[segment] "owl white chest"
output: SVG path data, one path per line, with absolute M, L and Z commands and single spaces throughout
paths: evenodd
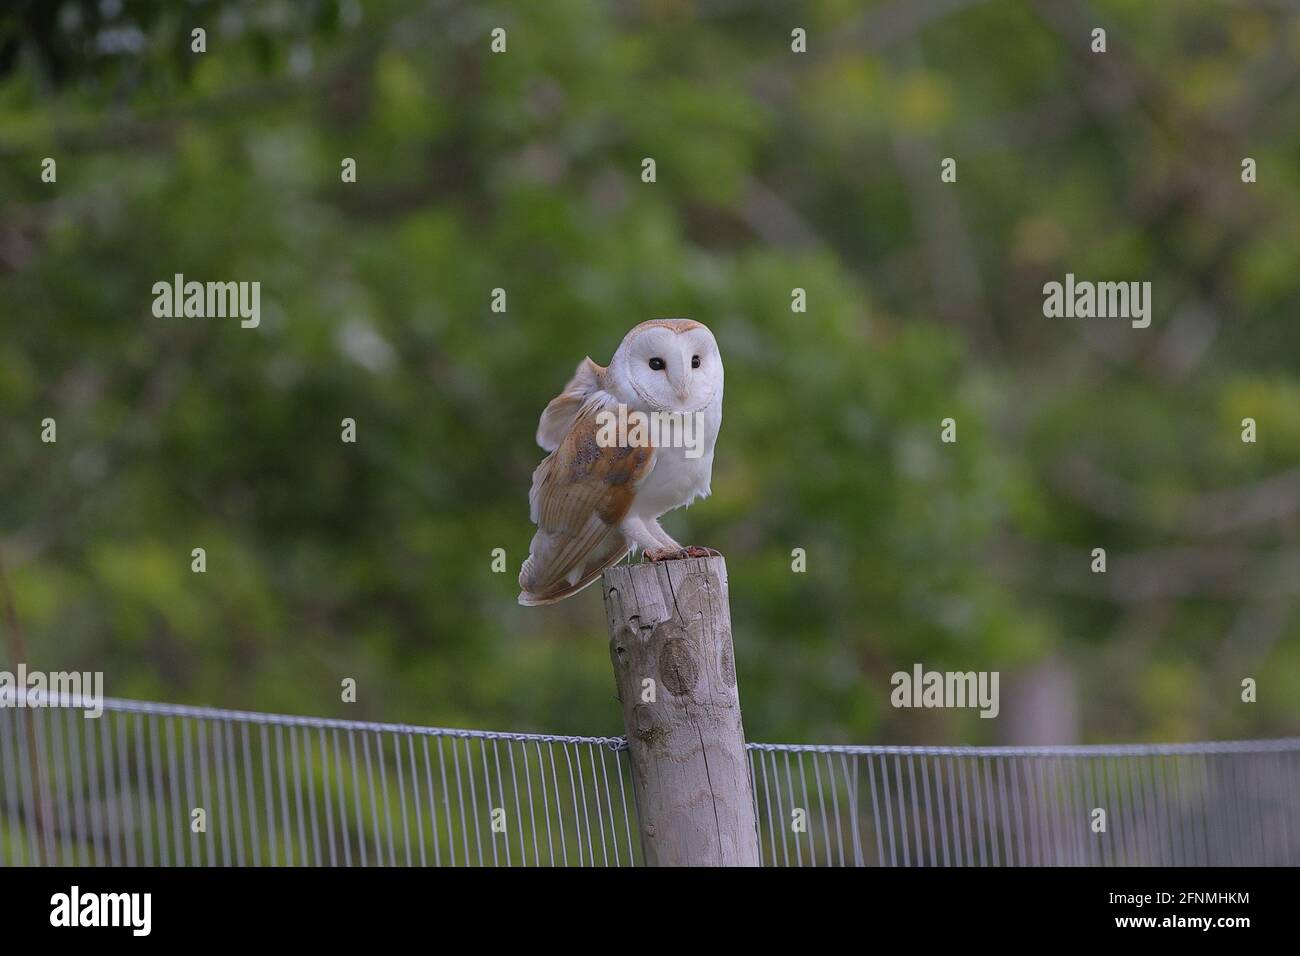
M 697 498 L 709 496 L 715 444 L 721 419 L 720 403 L 704 412 L 703 433 L 698 455 L 691 457 L 685 447 L 656 447 L 654 467 L 639 488 L 631 509 L 639 517 L 658 517 L 668 511 L 689 504 Z
M 656 518 L 668 511 L 690 504 L 695 498 L 709 495 L 713 455 L 711 451 L 697 458 L 687 458 L 682 448 L 661 448 L 656 450 L 655 466 L 638 490 L 631 510 L 638 516 Z

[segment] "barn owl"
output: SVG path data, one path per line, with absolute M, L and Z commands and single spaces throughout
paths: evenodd
M 529 499 L 531 520 L 538 526 L 519 577 L 521 605 L 549 605 L 577 593 L 637 547 L 652 561 L 718 553 L 705 548 L 682 548 L 657 523 L 661 515 L 709 494 L 714 447 L 722 419 L 723 368 L 717 342 L 708 327 L 687 318 L 645 321 L 628 332 L 606 368 L 584 358 L 564 391 L 549 403 L 540 418 L 536 441 L 549 454 L 534 471 Z M 616 442 L 609 442 L 610 421 L 637 417 L 683 423 L 680 431 L 661 430 L 658 442 L 630 430 Z M 692 426 L 696 429 L 695 441 L 662 441 L 663 436 L 688 437 Z

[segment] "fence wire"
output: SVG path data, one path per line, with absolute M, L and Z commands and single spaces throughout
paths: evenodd
M 479 732 L 229 711 L 106 699 L 102 717 L 87 720 L 80 709 L 0 709 L 0 865 L 367 866 L 456 865 L 635 865 L 640 857 L 623 739 Z
M 106 699 L 102 717 L 87 720 L 79 708 L 0 708 L 0 865 L 618 866 L 642 864 L 630 764 L 624 738 L 499 733 L 287 716 Z M 760 852 L 765 865 L 905 866 L 1180 865 L 1300 865 L 1300 739 L 1205 744 L 1035 748 L 853 747 L 749 744 Z
M 767 865 L 906 866 L 1211 866 L 1300 864 L 1300 739 L 1249 742 L 1103 747 L 967 748 L 905 747 L 810 747 L 751 744 L 749 750 L 762 857 Z

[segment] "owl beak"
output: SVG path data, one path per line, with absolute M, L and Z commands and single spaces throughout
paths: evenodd
M 684 404 L 689 397 L 690 385 L 689 376 L 684 375 L 681 381 L 674 381 L 670 377 L 670 383 L 673 387 L 674 394 L 679 404 Z

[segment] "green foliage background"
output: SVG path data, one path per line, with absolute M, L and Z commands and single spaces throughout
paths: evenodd
M 32 667 L 103 670 L 113 696 L 496 729 L 612 734 L 620 729 L 598 592 L 544 610 L 517 607 L 515 577 L 532 532 L 526 509 L 537 415 L 587 353 L 604 363 L 628 328 L 647 317 L 689 315 L 713 327 L 727 363 L 727 406 L 710 499 L 667 520 L 672 534 L 726 552 L 747 736 L 756 740 L 980 742 L 1039 739 L 1053 722 L 1081 741 L 1277 735 L 1300 727 L 1300 329 L 1295 275 L 1300 264 L 1300 18 L 1268 2 L 602 2 L 48 2 L 6 14 L 0 37 L 0 546 Z M 930 668 L 1002 672 L 1004 716 L 892 710 L 888 675 L 920 661 Z M 1154 324 L 1043 318 L 1041 285 L 1065 276 L 1153 282 Z M 262 282 L 262 324 L 152 317 L 152 286 L 172 277 Z M 1108 574 L 1089 573 L 1091 548 L 1108 549 Z M 942 157 L 958 158 L 958 183 L 939 183 Z M 1108 27 L 1109 52 L 1089 52 L 1094 25 Z M 341 678 L 358 679 L 358 704 L 339 702 Z M 1259 703 L 1239 702 L 1244 676 L 1259 680 Z M 494 26 L 508 29 L 508 54 L 487 49 Z M 942 418 L 958 420 L 957 444 L 938 442 Z M 358 183 L 339 182 L 342 157 L 357 159 Z M 339 442 L 341 418 L 357 419 L 357 444 Z M 192 27 L 207 28 L 207 53 L 189 52 Z M 511 573 L 490 572 L 494 547 L 506 548 Z M 207 549 L 208 573 L 190 573 L 190 550 Z M 808 54 L 790 52 L 792 28 L 808 30 Z M 42 418 L 57 419 L 58 444 L 40 442 Z M 791 288 L 807 289 L 808 313 L 791 313 Z M 1258 161 L 1259 182 L 1241 183 L 1242 157 Z M 57 159 L 57 184 L 39 181 L 43 157 Z M 1258 421 L 1258 443 L 1239 440 L 1244 416 Z M 808 573 L 791 573 L 791 549 L 806 549 Z M 508 313 L 488 309 L 496 286 L 508 291 Z M 658 182 L 639 181 L 645 156 L 656 158 Z

